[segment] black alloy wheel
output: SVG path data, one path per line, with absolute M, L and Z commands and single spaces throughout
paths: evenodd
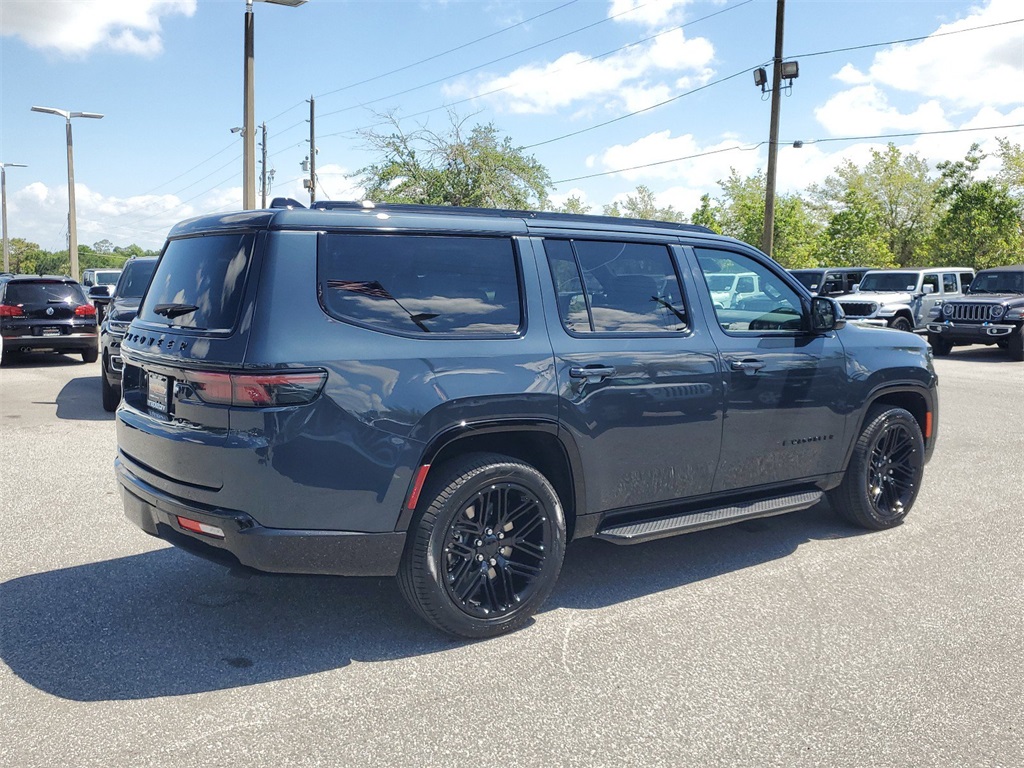
M 889 321 L 889 327 L 897 330 L 909 332 L 913 330 L 913 327 L 909 320 L 902 316 L 898 316 Z
M 909 512 L 919 491 L 924 467 L 924 443 L 920 426 L 908 411 L 897 407 L 875 406 L 869 413 L 863 430 L 855 445 L 853 455 L 841 485 L 831 492 L 829 498 L 835 509 L 849 521 L 866 528 L 879 530 L 899 525 Z
M 560 502 L 552 486 L 536 468 L 517 460 L 494 454 L 472 454 L 439 467 L 424 493 L 422 503 L 411 528 L 398 579 L 404 596 L 422 617 L 444 631 L 471 638 L 493 637 L 523 626 L 551 592 L 560 570 L 565 546 L 565 525 Z
M 953 342 L 939 334 L 929 333 L 927 337 L 935 355 L 941 357 L 949 355 L 953 347 Z

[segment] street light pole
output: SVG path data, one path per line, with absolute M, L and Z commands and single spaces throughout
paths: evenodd
M 66 133 L 69 197 L 69 216 L 68 220 L 69 234 L 69 248 L 70 270 L 72 278 L 76 280 L 80 279 L 79 270 L 77 235 L 73 148 L 71 119 L 79 117 L 100 119 L 105 116 L 99 113 L 81 112 L 71 112 L 54 108 L 33 106 L 31 111 L 58 115 L 66 119 Z
M 251 210 L 256 207 L 255 186 L 256 173 L 255 166 L 254 47 L 254 27 L 253 0 L 246 0 L 246 8 L 244 20 L 244 54 L 243 89 L 243 210 Z M 258 0 L 263 2 L 294 7 L 304 4 L 308 0 Z
M 6 163 L 0 162 L 0 209 L 2 209 L 2 221 L 1 221 L 3 232 L 2 239 L 3 261 L 3 272 L 10 272 L 9 253 L 9 240 L 7 218 L 6 193 L 6 167 L 27 167 L 27 165 L 15 163 Z

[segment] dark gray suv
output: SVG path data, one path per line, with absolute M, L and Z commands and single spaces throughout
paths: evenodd
M 914 503 L 937 435 L 936 379 L 926 341 L 888 329 L 848 326 L 833 299 L 812 296 L 778 264 L 746 245 L 693 226 L 601 217 L 369 204 L 322 203 L 188 220 L 173 228 L 144 301 L 123 342 L 123 399 L 117 411 L 117 468 L 126 514 L 140 528 L 197 554 L 269 573 L 396 576 L 407 600 L 423 618 L 445 631 L 470 637 L 493 636 L 524 625 L 552 591 L 568 540 L 589 537 L 629 544 L 810 507 L 829 495 L 833 506 L 851 521 L 874 530 L 898 525 Z M 755 273 L 760 288 L 756 300 L 717 305 L 710 296 L 706 274 Z

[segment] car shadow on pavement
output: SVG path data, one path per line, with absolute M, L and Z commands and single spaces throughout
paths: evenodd
M 244 577 L 170 547 L 147 553 L 20 577 L 0 584 L 0 657 L 16 675 L 39 690 L 74 701 L 128 700 L 200 693 L 287 679 L 345 667 L 353 661 L 370 662 L 425 655 L 463 646 L 470 642 L 441 635 L 416 618 L 401 597 L 393 579 L 284 576 Z M 589 540 L 570 546 L 557 590 L 542 611 L 560 608 L 596 609 L 781 558 L 810 540 L 843 537 L 857 532 L 835 521 L 825 504 L 814 509 L 786 516 L 626 548 Z
M 993 345 L 973 345 L 968 347 L 962 346 L 954 347 L 950 354 L 939 359 L 953 361 L 959 360 L 974 363 L 981 363 L 998 364 L 1002 363 L 1020 365 L 1018 361 L 1013 360 L 1008 352 Z
M 115 413 L 104 411 L 102 407 L 101 382 L 100 374 L 93 376 L 82 376 L 71 379 L 63 386 L 56 399 L 57 408 L 56 415 L 59 419 L 71 420 L 112 421 Z

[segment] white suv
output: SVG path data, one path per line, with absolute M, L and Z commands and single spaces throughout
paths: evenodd
M 868 271 L 853 293 L 837 298 L 848 318 L 862 323 L 889 327 L 906 331 L 924 330 L 929 318 L 930 310 L 949 298 L 961 296 L 975 274 L 973 269 L 961 267 L 911 268 Z

